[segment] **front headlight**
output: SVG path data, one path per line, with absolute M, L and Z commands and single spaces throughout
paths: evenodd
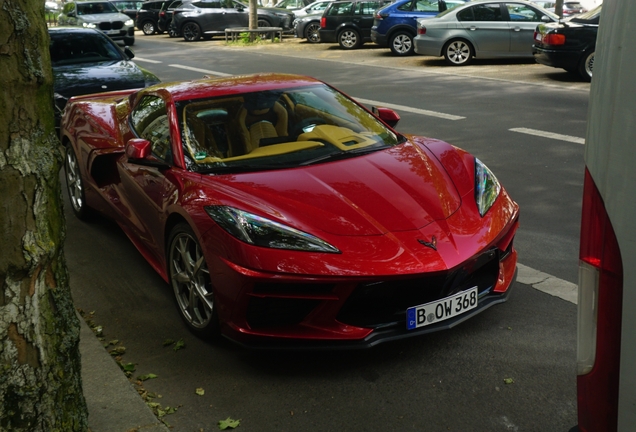
M 475 158 L 475 199 L 480 214 L 482 218 L 495 202 L 501 190 L 501 185 L 493 174 L 479 159 Z
M 125 21 L 124 25 L 127 26 L 132 26 L 134 25 L 134 21 L 132 19 L 128 19 L 130 20 Z
M 84 25 L 82 26 L 86 28 L 90 28 L 92 29 L 96 28 L 96 25 L 93 23 L 89 23 L 85 22 L 81 25 Z
M 338 249 L 326 242 L 312 235 L 250 213 L 227 206 L 208 206 L 204 208 L 212 219 L 231 235 L 247 243 L 258 246 L 280 249 L 285 249 L 301 251 L 337 253 L 341 253 Z

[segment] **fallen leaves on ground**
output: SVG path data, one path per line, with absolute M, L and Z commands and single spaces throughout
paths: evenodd
M 234 429 L 240 425 L 240 418 L 239 420 L 235 420 L 229 417 L 224 420 L 220 420 L 218 423 L 219 430 Z

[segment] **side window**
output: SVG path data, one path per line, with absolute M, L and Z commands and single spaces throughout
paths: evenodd
M 398 10 L 403 11 L 411 11 L 413 7 L 413 2 L 411 1 L 409 1 L 398 7 L 397 8 Z
M 510 19 L 510 21 L 535 22 L 540 22 L 543 14 L 536 10 L 528 6 L 520 4 L 508 3 L 510 4 L 506 4 Z
M 416 0 L 415 4 L 414 11 L 423 12 L 439 12 L 439 8 L 438 1 L 436 0 Z
M 347 2 L 343 3 L 334 3 L 330 9 L 328 11 L 327 15 L 330 16 L 334 16 L 349 15 L 351 12 L 352 7 L 353 3 L 351 2 Z
M 470 7 L 463 10 L 457 13 L 457 17 L 458 21 L 475 21 L 475 20 L 473 12 L 474 7 Z
M 375 10 L 377 10 L 380 6 L 381 8 L 381 3 L 380 3 L 376 1 L 371 1 L 373 2 L 361 2 L 358 9 L 357 7 L 356 10 L 356 15 L 374 15 Z
M 134 109 L 131 115 L 131 121 L 133 129 L 139 137 L 150 141 L 152 145 L 152 154 L 156 157 L 170 164 L 172 163 L 171 142 L 170 138 L 169 125 L 165 103 L 161 98 L 154 96 L 144 96 Z
M 504 21 L 501 13 L 501 8 L 499 3 L 495 3 L 493 4 L 485 4 L 477 5 L 473 8 L 474 20 L 477 21 L 491 21 L 489 22 Z

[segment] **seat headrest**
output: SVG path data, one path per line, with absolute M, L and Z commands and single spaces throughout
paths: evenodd
M 245 97 L 244 106 L 250 112 L 266 110 L 271 109 L 279 98 L 280 94 L 277 92 L 272 92 L 266 91 L 252 94 Z

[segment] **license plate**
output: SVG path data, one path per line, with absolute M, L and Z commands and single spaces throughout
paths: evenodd
M 452 318 L 477 307 L 478 303 L 478 287 L 476 286 L 469 289 L 440 300 L 417 306 L 411 307 L 407 309 L 407 330 L 412 330 Z
M 109 30 L 105 31 L 105 33 L 110 35 L 111 34 L 118 34 L 119 32 L 119 30 Z
M 542 34 L 540 33 L 536 33 L 535 38 L 535 40 L 539 41 L 540 43 L 542 39 Z

